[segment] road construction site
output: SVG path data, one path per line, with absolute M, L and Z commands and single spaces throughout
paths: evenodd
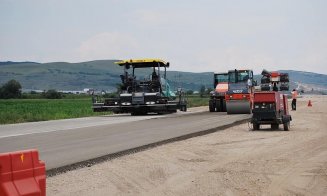
M 123 156 L 87 167 L 81 168 L 47 178 L 47 195 L 327 195 L 327 189 L 327 109 L 327 96 L 304 96 L 298 100 L 298 106 L 296 111 L 290 111 L 293 118 L 290 131 L 285 131 L 281 128 L 277 130 L 271 130 L 269 126 L 263 126 L 260 130 L 254 131 L 250 128 L 251 124 L 244 123 L 222 130 L 217 127 L 216 132 L 209 134 L 174 142 Z M 176 129 L 170 126 L 169 133 L 174 133 Z M 309 99 L 313 107 L 307 107 Z M 225 116 L 214 113 L 218 118 Z M 229 115 L 229 119 L 239 115 Z M 141 124 L 152 120 L 147 120 L 140 123 Z M 207 119 L 208 123 L 214 119 Z M 151 131 L 155 134 L 156 128 Z M 128 140 L 133 144 L 133 139 Z M 206 116 L 203 112 L 200 116 Z M 192 124 L 192 118 L 188 123 Z M 197 128 L 203 127 L 200 124 Z M 85 143 L 90 142 L 86 139 Z M 46 151 L 40 154 L 46 154 Z
M 106 98 L 92 93 L 92 108 L 94 112 L 112 111 L 115 115 L 54 121 L 28 123 L 0 126 L 1 165 L 2 179 L 9 180 L 13 184 L 7 184 L 0 195 L 11 195 L 29 191 L 27 183 L 17 186 L 23 176 L 34 184 L 33 193 L 45 195 L 46 186 L 48 195 L 268 195 L 283 195 L 287 194 L 322 195 L 327 194 L 327 147 L 326 120 L 327 98 L 323 96 L 305 96 L 300 99 L 296 112 L 296 98 L 298 93 L 295 89 L 291 92 L 293 112 L 289 112 L 288 95 L 280 91 L 289 91 L 289 74 L 263 70 L 260 86 L 254 78 L 252 70 L 232 70 L 214 75 L 214 90 L 210 92 L 209 107 L 202 107 L 187 109 L 187 97 L 181 87 L 174 93 L 166 80 L 166 70 L 170 63 L 157 59 L 131 59 L 117 62 L 124 70 L 124 74 L 120 75 L 122 83 L 119 97 Z M 151 76 L 138 79 L 135 74 L 135 70 L 149 67 L 152 71 Z M 48 182 L 45 187 L 45 165 L 47 170 Z M 39 161 L 38 151 L 41 159 L 46 162 Z M 24 149 L 38 149 L 24 151 Z M 165 69 L 161 74 L 160 69 Z

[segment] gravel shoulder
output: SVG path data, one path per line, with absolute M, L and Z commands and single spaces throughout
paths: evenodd
M 47 195 L 177 195 L 327 195 L 327 96 L 305 96 L 298 100 L 298 111 L 291 111 L 292 119 L 290 131 L 277 130 L 272 132 L 269 127 L 259 131 L 250 131 L 247 123 L 210 134 L 164 145 L 88 167 L 79 169 L 55 176 L 47 179 Z M 308 99 L 312 101 L 313 107 L 307 107 Z

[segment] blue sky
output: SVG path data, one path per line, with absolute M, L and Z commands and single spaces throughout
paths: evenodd
M 327 74 L 327 1 L 311 0 L 228 0 L 224 1 L 218 0 L 172 0 L 160 1 L 138 0 L 0 0 L 0 61 L 26 61 L 49 62 L 57 61 L 78 62 L 102 59 L 161 58 L 171 63 L 171 70 L 198 72 L 212 71 L 219 72 L 236 68 L 252 68 L 257 74 L 264 68 L 269 70 L 288 69 L 317 72 Z

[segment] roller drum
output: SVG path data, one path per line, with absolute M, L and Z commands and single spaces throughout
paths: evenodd
M 249 101 L 237 100 L 229 100 L 231 101 L 227 101 L 226 104 L 227 114 L 250 114 L 251 112 L 251 106 Z

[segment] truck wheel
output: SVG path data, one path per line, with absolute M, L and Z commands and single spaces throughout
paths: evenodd
M 226 100 L 223 100 L 222 112 L 226 112 L 227 111 L 226 106 Z
M 145 115 L 148 113 L 144 111 L 134 111 L 130 113 L 132 114 L 130 115 L 135 116 Z
M 285 131 L 289 131 L 290 127 L 290 122 L 287 122 L 283 124 L 284 130 Z
M 259 130 L 260 128 L 260 124 L 256 123 L 253 123 L 253 130 Z
M 279 124 L 273 123 L 275 124 L 271 124 L 271 128 L 272 130 L 276 130 L 279 129 Z
M 187 110 L 187 106 L 186 105 L 182 105 L 180 109 L 180 111 L 186 112 Z M 210 112 L 211 112 L 211 111 L 210 110 Z
M 215 108 L 212 100 L 209 100 L 209 110 L 210 112 L 214 112 L 215 110 Z
M 216 103 L 216 112 L 221 112 L 222 110 L 222 109 L 220 101 Z

